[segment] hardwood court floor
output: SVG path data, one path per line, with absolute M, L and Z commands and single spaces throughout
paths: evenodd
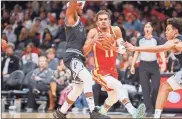
M 6 112 L 1 114 L 2 118 L 32 118 L 30 119 L 39 118 L 45 118 L 43 119 L 48 118 L 53 118 L 52 113 L 18 113 L 12 112 L 14 113 L 10 112 Z M 78 118 L 76 119 L 81 118 L 89 118 L 89 115 L 87 114 L 83 114 L 79 113 L 77 114 L 73 113 L 69 113 L 67 117 L 68 118 Z M 110 114 L 108 115 L 112 117 L 110 118 L 121 118 L 125 119 L 128 118 L 132 118 L 130 115 L 126 114 L 108 113 Z M 175 118 L 182 119 L 182 115 L 175 117 L 174 116 L 176 115 L 174 114 L 165 114 L 165 117 L 162 118 L 166 119 L 164 118 Z

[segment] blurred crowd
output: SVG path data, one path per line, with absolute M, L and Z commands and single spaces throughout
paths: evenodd
M 66 6 L 66 1 L 31 1 L 15 2 L 8 1 L 2 2 L 1 13 L 2 14 L 1 21 L 1 51 L 2 61 L 1 72 L 3 79 L 3 87 L 6 91 L 8 85 L 12 86 L 8 81 L 11 77 L 12 73 L 18 70 L 23 72 L 25 76 L 30 75 L 30 80 L 36 80 L 28 84 L 32 85 L 27 87 L 33 91 L 27 95 L 31 98 L 42 91 L 49 91 L 50 104 L 48 109 L 52 110 L 54 107 L 54 97 L 56 97 L 56 91 L 60 92 L 59 104 L 61 105 L 66 95 L 71 89 L 69 80 L 71 75 L 69 71 L 64 66 L 62 59 L 64 55 L 65 45 L 65 35 L 64 22 Z M 182 2 L 170 1 L 151 2 L 147 1 L 135 1 L 131 2 L 113 1 L 93 1 L 85 3 L 84 12 L 81 20 L 85 27 L 86 32 L 95 27 L 95 20 L 96 13 L 100 10 L 107 10 L 111 15 L 111 25 L 118 26 L 121 28 L 123 39 L 135 45 L 138 38 L 143 35 L 143 27 L 149 20 L 153 25 L 153 35 L 160 37 L 161 42 L 165 43 L 166 41 L 165 35 L 166 19 L 172 17 L 182 17 Z M 118 57 L 116 63 L 118 71 L 124 71 L 120 76 L 125 78 L 137 78 L 137 76 L 128 76 L 128 70 L 130 67 L 133 57 L 133 52 L 128 52 L 123 55 Z M 168 51 L 166 54 L 167 67 L 166 72 L 172 73 L 178 71 L 181 67 L 175 57 Z M 75 111 L 79 108 L 83 108 L 87 109 L 88 106 L 85 104 L 85 100 L 82 94 L 75 104 Z M 86 63 L 87 67 L 91 70 L 94 65 L 92 52 L 87 58 Z M 29 111 L 35 107 L 33 105 L 35 100 L 29 99 L 28 108 Z M 46 85 L 44 88 L 40 89 L 40 85 Z M 161 64 L 161 60 L 158 56 L 158 63 Z M 33 69 L 26 69 L 31 65 Z M 51 78 L 47 80 L 47 74 Z M 35 82 L 38 85 L 33 86 Z M 42 70 L 42 67 L 47 70 Z

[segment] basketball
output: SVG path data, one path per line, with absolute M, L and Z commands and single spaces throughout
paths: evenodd
M 98 40 L 97 45 L 98 47 L 104 50 L 110 50 L 115 46 L 116 42 L 116 41 L 113 36 L 113 35 L 107 33 L 102 36 L 98 38 L 101 40 Z

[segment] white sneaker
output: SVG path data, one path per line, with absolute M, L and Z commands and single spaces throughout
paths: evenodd
M 82 111 L 84 114 L 88 112 L 89 112 L 89 108 L 85 107 L 82 109 Z

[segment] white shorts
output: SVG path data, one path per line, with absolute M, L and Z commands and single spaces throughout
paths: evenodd
M 169 78 L 168 77 L 167 81 L 172 88 L 173 90 L 177 90 L 182 89 L 182 70 L 179 71 Z
M 117 79 L 116 79 L 112 76 L 104 76 L 104 80 L 105 80 L 108 88 L 113 89 L 114 89 L 117 84 L 119 84 L 122 88 L 122 86 L 121 82 Z

